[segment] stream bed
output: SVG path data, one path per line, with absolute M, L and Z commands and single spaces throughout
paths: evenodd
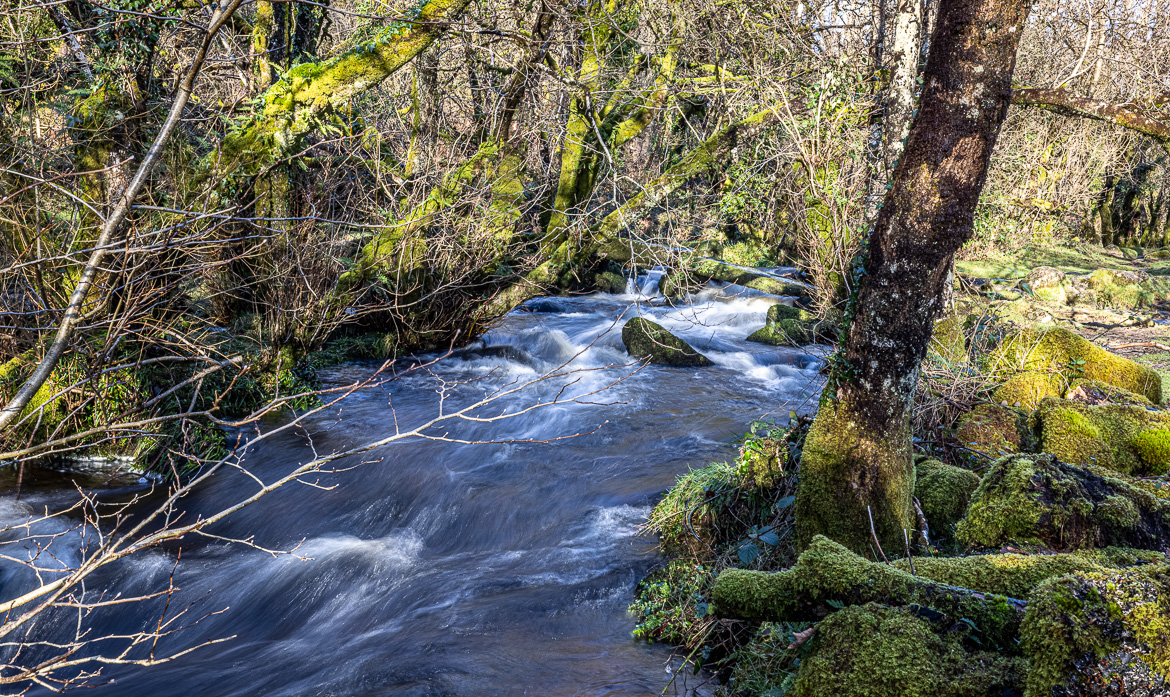
M 441 695 L 641 696 L 659 694 L 670 679 L 669 648 L 634 642 L 629 607 L 637 580 L 658 561 L 654 539 L 637 533 L 656 498 L 686 469 L 735 457 L 738 436 L 758 417 L 787 421 L 789 409 L 807 414 L 815 405 L 820 361 L 807 352 L 745 342 L 777 299 L 735 286 L 705 289 L 685 305 L 672 306 L 656 293 L 653 273 L 619 294 L 535 299 L 505 317 L 477 341 L 430 366 L 380 388 L 361 391 L 308 421 L 303 429 L 261 443 L 247 457 L 247 466 L 268 481 L 313 456 L 369 442 L 432 418 L 440 407 L 439 386 L 447 385 L 443 408 L 450 410 L 502 387 L 512 389 L 557 369 L 564 376 L 541 381 L 477 411 L 484 417 L 554 399 L 562 400 L 500 421 L 453 423 L 431 433 L 448 439 L 400 441 L 341 464 L 349 471 L 317 477 L 314 486 L 292 484 L 219 524 L 212 532 L 225 537 L 252 537 L 261 548 L 297 550 L 291 557 L 209 538 L 190 539 L 128 559 L 88 583 L 130 594 L 160 589 L 173 571 L 178 588 L 169 612 L 190 606 L 189 620 L 225 609 L 162 641 L 159 649 L 172 652 L 217 638 L 235 637 L 152 668 L 106 667 L 94 695 L 274 696 Z M 688 369 L 632 364 L 620 339 L 622 321 L 639 314 L 658 321 L 714 360 L 715 367 Z M 76 496 L 49 477 L 29 475 L 20 501 L 0 495 L 0 522 L 17 525 L 35 511 L 62 507 Z M 183 503 L 188 516 L 215 511 L 254 489 L 252 479 L 225 471 Z M 98 632 L 131 632 L 158 620 L 161 600 L 100 610 L 93 615 Z M 33 586 L 25 571 L 0 563 L 0 594 L 9 599 Z M 323 372 L 326 384 L 347 384 L 368 375 L 372 366 L 354 364 Z M 69 635 L 77 616 L 61 612 L 37 631 Z M 132 479 L 106 494 L 125 497 L 147 486 Z M 56 546 L 63 565 L 71 559 L 66 536 Z M 667 694 L 692 689 L 678 683 Z

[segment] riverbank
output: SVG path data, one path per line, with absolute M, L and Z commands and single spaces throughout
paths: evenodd
M 643 581 L 632 609 L 638 617 L 637 637 L 678 646 L 678 653 L 721 677 L 720 694 L 739 696 L 999 695 L 1164 694 L 1169 671 L 1163 625 L 1170 620 L 1170 536 L 1162 531 L 1170 514 L 1170 413 L 1163 409 L 1170 326 L 1166 254 L 1113 249 L 1080 251 L 1043 249 L 1008 262 L 958 263 L 952 309 L 939 321 L 923 372 L 915 418 L 916 499 L 923 531 L 907 531 L 905 549 L 871 549 L 867 560 L 821 538 L 805 550 L 794 549 L 791 534 L 804 419 L 752 430 L 733 463 L 709 465 L 683 475 L 650 514 L 648 529 L 659 534 L 666 561 Z

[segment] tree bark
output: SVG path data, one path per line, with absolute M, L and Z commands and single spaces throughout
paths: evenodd
M 805 548 L 816 534 L 823 534 L 858 552 L 874 554 L 872 536 L 889 552 L 903 547 L 903 532 L 917 526 L 912 504 L 913 474 L 909 420 L 911 400 L 951 270 L 953 255 L 972 234 L 974 211 L 986 177 L 990 156 L 1009 104 L 1016 49 L 1030 6 L 1029 0 L 943 0 L 931 45 L 918 112 L 871 236 L 858 290 L 846 314 L 843 341 L 803 453 L 796 507 L 798 545 Z
M 895 171 L 897 162 L 902 153 L 912 123 L 920 62 L 920 55 L 923 39 L 922 0 L 898 0 L 895 22 L 894 42 L 890 57 L 892 74 L 884 119 L 884 157 L 887 174 Z

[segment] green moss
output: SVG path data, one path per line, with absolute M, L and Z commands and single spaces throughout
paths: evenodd
M 1010 408 L 992 404 L 981 404 L 960 417 L 955 427 L 955 437 L 961 445 L 992 457 L 1015 453 L 1027 448 L 1030 438 L 1024 419 L 1020 413 Z
M 1096 465 L 1124 474 L 1134 475 L 1163 474 L 1170 465 L 1170 441 L 1167 437 L 1170 426 L 1170 414 L 1138 406 L 1115 404 L 1091 405 L 1072 400 L 1045 399 L 1034 415 L 1042 449 L 1064 461 L 1084 465 Z
M 1143 552 L 1144 557 L 1112 547 L 1110 551 L 1091 550 L 1077 553 L 1035 554 L 1003 553 L 948 558 L 940 557 L 918 557 L 913 560 L 915 570 L 918 575 L 940 583 L 1022 599 L 1027 597 L 1032 590 L 1047 579 L 1074 572 L 1100 571 L 1130 566 L 1142 559 L 1155 559 L 1162 556 L 1155 552 Z M 910 571 L 910 560 L 900 559 L 893 564 L 904 571 Z
M 917 529 L 912 499 L 914 479 L 909 422 L 903 428 L 875 433 L 868 428 L 865 412 L 855 413 L 850 404 L 833 399 L 822 404 L 810 429 L 802 451 L 796 503 L 798 548 L 808 544 L 815 535 L 824 535 L 860 552 L 871 550 L 870 519 L 872 513 L 878 540 L 889 549 L 900 549 L 904 543 L 904 531 Z M 866 496 L 859 495 L 860 482 L 867 483 Z
M 998 646 L 1010 651 L 1022 612 L 1021 604 L 1002 596 L 979 594 L 916 576 L 886 564 L 870 562 L 822 536 L 816 536 L 791 569 L 774 573 L 730 569 L 722 572 L 717 578 L 712 596 L 717 612 L 723 616 L 775 621 L 816 620 L 828 614 L 835 605 L 860 605 L 876 601 L 891 605 L 928 607 L 956 622 L 965 617 L 975 623 L 988 647 Z
M 971 547 L 995 548 L 1006 544 L 1039 545 L 1058 550 L 1120 545 L 1161 551 L 1166 545 L 1164 529 L 1170 521 L 1170 505 L 1147 491 L 1119 478 L 1103 476 L 1103 470 L 1062 463 L 1047 454 L 1007 456 L 993 465 L 973 495 L 966 515 L 957 526 L 955 539 Z
M 1164 564 L 1151 564 L 1122 571 L 1078 572 L 1050 579 L 1035 589 L 1029 598 L 1028 609 L 1021 627 L 1021 644 L 1031 663 L 1026 682 L 1025 697 L 1048 697 L 1055 694 L 1098 694 L 1077 689 L 1095 685 L 1124 685 L 1124 694 L 1159 694 L 1166 688 L 1166 678 L 1170 676 L 1170 644 L 1165 640 L 1170 634 L 1170 569 Z
M 712 361 L 695 350 L 683 341 L 672 334 L 660 325 L 641 317 L 636 317 L 627 321 L 622 330 L 622 340 L 631 356 L 639 358 L 649 358 L 651 363 L 685 367 L 706 366 L 713 365 Z
M 772 345 L 797 346 L 806 345 L 821 340 L 831 340 L 829 336 L 833 328 L 826 322 L 816 320 L 815 315 L 799 308 L 783 304 L 777 304 L 769 307 L 765 327 L 751 334 L 746 340 Z
M 964 328 L 967 316 L 953 312 L 935 322 L 928 350 L 947 363 L 965 363 L 968 359 L 968 355 Z
M 984 651 L 967 651 L 955 634 L 938 631 L 927 621 L 909 610 L 889 607 L 874 603 L 859 607 L 848 607 L 832 615 L 818 626 L 813 655 L 802 662 L 796 680 L 796 694 L 802 697 L 966 697 L 1008 694 L 1022 682 L 1022 665 L 1020 660 Z
M 1063 395 L 1067 381 L 1058 373 L 1039 371 L 1023 371 L 1012 376 L 993 392 L 992 399 L 996 402 L 1011 407 L 1034 410 L 1044 398 Z
M 971 471 L 944 464 L 935 459 L 923 459 L 916 462 L 916 476 L 914 494 L 920 504 L 932 532 L 943 540 L 951 537 L 955 525 L 965 513 L 971 496 L 980 483 L 980 477 Z
M 1061 375 L 1067 382 L 1077 378 L 1101 381 L 1144 396 L 1156 405 L 1161 403 L 1161 377 L 1157 372 L 1109 352 L 1064 328 L 1028 329 L 1006 339 L 988 356 L 986 367 L 990 373 L 1008 376 L 1021 371 L 1034 371 Z M 1063 394 L 1063 387 L 1057 394 Z
M 620 294 L 625 292 L 627 280 L 623 275 L 614 272 L 605 271 L 597 273 L 594 279 L 594 285 L 598 291 L 615 294 Z
M 1157 475 L 1165 474 L 1170 468 L 1170 429 L 1164 428 L 1155 428 L 1142 431 L 1130 441 L 1130 447 L 1136 452 L 1149 473 Z

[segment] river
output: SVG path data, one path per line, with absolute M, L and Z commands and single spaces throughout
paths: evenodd
M 132 594 L 164 588 L 173 569 L 179 592 L 170 600 L 169 616 L 190 605 L 188 620 L 223 610 L 160 642 L 160 654 L 223 637 L 235 637 L 151 668 L 108 666 L 92 695 L 187 695 L 205 697 L 256 695 L 490 695 L 658 695 L 670 679 L 667 648 L 632 641 L 633 618 L 627 612 L 637 580 L 657 561 L 654 540 L 637 533 L 655 499 L 686 469 L 735 457 L 735 442 L 751 420 L 768 415 L 786 421 L 790 408 L 807 414 L 816 399 L 818 361 L 807 353 L 745 342 L 775 299 L 735 286 L 707 289 L 676 308 L 656 294 L 653 274 L 622 294 L 536 299 L 508 315 L 470 346 L 383 388 L 361 391 L 307 422 L 304 429 L 264 442 L 247 455 L 247 464 L 260 479 L 270 479 L 316 454 L 348 448 L 423 421 L 437 413 L 440 383 L 451 388 L 443 406 L 448 410 L 502 386 L 519 386 L 567 362 L 566 376 L 534 385 L 480 411 L 489 416 L 555 397 L 591 396 L 533 410 L 499 422 L 454 424 L 434 433 L 454 439 L 498 441 L 489 445 L 417 440 L 394 443 L 367 454 L 349 471 L 319 476 L 316 486 L 290 485 L 219 524 L 213 532 L 271 549 L 297 549 L 293 557 L 209 538 L 191 539 L 130 558 L 86 584 Z M 714 360 L 711 369 L 631 365 L 620 340 L 621 320 L 638 314 L 657 320 Z M 0 516 L 6 524 L 20 523 L 33 511 L 58 508 L 75 496 L 47 475 L 32 475 L 20 501 L 0 496 Z M 244 475 L 224 471 L 183 503 L 188 516 L 218 510 L 255 486 Z M 90 618 L 96 632 L 134 632 L 159 620 L 162 599 L 98 610 Z M 0 563 L 0 597 L 8 599 L 31 587 L 27 573 Z M 62 611 L 36 629 L 38 636 L 69 635 L 78 615 Z M 323 373 L 327 384 L 348 384 L 371 370 L 359 363 Z M 65 565 L 76 561 L 75 535 L 57 540 L 56 553 Z M 125 497 L 146 486 L 134 482 L 105 490 L 109 498 Z M 43 533 L 68 523 L 56 520 L 37 529 Z M 20 544 L 8 543 L 0 551 L 18 555 Z M 669 693 L 684 693 L 681 681 Z

